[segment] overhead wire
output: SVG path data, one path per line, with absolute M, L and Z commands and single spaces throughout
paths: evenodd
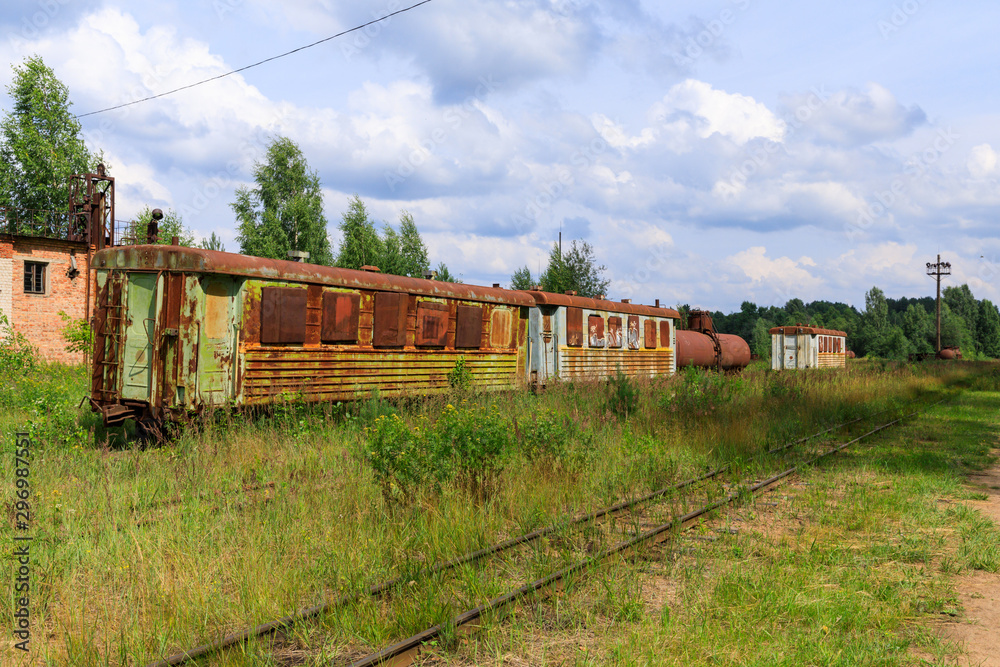
M 107 108 L 81 114 L 74 116 L 78 119 L 123 108 L 163 97 L 233 75 L 319 45 L 350 33 L 357 31 L 428 3 L 433 0 L 422 0 L 414 4 L 365 23 L 314 42 L 245 66 L 193 83 L 161 93 Z

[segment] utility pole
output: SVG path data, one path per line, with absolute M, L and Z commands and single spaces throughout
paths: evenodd
M 941 275 L 951 275 L 951 265 L 947 262 L 941 262 L 940 254 L 938 254 L 936 263 L 926 263 L 926 267 L 927 275 L 936 277 L 937 286 L 936 315 L 936 352 L 940 352 L 942 348 L 941 345 Z

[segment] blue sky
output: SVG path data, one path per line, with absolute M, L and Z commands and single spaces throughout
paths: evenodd
M 655 2 L 568 0 L 435 0 L 374 27 L 198 88 L 122 110 L 81 119 L 89 146 L 104 150 L 118 184 L 118 207 L 125 219 L 146 205 L 176 209 L 199 237 L 218 232 L 229 250 L 237 250 L 231 204 L 235 187 L 250 183 L 253 164 L 277 134 L 294 139 L 322 180 L 332 244 L 349 196 L 359 194 L 376 218 L 395 225 L 403 208 L 412 213 L 436 263 L 442 260 L 468 283 L 507 283 L 515 268 L 542 268 L 557 233 L 591 242 L 612 283 L 609 296 L 734 311 L 743 300 L 780 305 L 793 297 L 862 303 L 873 284 L 895 297 L 929 295 L 934 287 L 923 266 L 939 252 L 953 265 L 953 283 L 968 282 L 976 296 L 1000 302 L 1000 241 L 997 237 L 1000 119 L 996 70 L 1000 5 L 983 2 L 767 2 L 750 0 Z M 69 88 L 76 113 L 83 113 L 152 95 L 275 55 L 412 4 L 401 0 L 337 2 L 239 0 L 74 3 L 67 0 L 13 0 L 0 9 L 4 61 L 14 65 L 30 54 L 40 54 Z M 0 67 L 0 82 L 9 85 L 11 70 Z

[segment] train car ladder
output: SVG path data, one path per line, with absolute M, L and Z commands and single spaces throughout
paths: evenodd
M 110 271 L 107 283 L 98 293 L 97 311 L 95 315 L 95 346 L 92 373 L 92 399 L 105 406 L 110 403 L 116 403 L 120 398 L 117 385 L 124 314 L 123 302 L 123 271 Z

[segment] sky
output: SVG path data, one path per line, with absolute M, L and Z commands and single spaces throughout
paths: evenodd
M 875 285 L 893 298 L 934 294 L 925 266 L 939 255 L 953 266 L 943 285 L 968 283 L 976 297 L 1000 302 L 1000 189 L 1000 87 L 998 82 L 1000 3 L 879 0 L 828 2 L 577 0 L 434 0 L 359 31 L 188 90 L 80 119 L 88 148 L 103 151 L 116 182 L 119 220 L 148 206 L 176 210 L 198 238 L 218 233 L 228 251 L 239 251 L 232 208 L 236 187 L 253 185 L 253 168 L 275 136 L 291 137 L 320 177 L 333 252 L 349 197 L 357 193 L 377 221 L 397 226 L 402 210 L 412 213 L 435 265 L 442 261 L 467 284 L 508 284 L 514 270 L 526 265 L 537 276 L 561 230 L 564 246 L 576 239 L 590 243 L 611 284 L 607 296 L 732 312 L 745 301 L 781 306 L 791 299 L 841 301 L 863 308 L 865 293 Z M 9 87 L 14 66 L 37 53 L 69 88 L 74 112 L 81 115 L 155 95 L 255 63 L 408 7 L 417 0 L 285 0 L 161 0 L 157 2 L 6 0 L 0 11 L 0 82 Z M 2 94 L 0 111 L 10 110 L 10 97 Z

